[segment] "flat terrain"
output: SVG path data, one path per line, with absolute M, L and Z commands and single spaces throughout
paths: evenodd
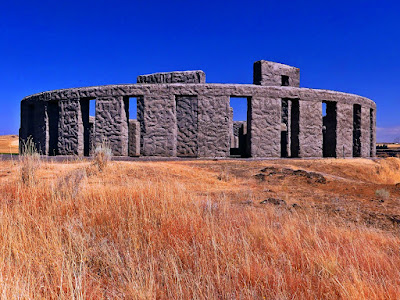
M 68 163 L 13 160 L 0 162 L 0 292 L 3 298 L 38 298 L 195 299 L 283 299 L 292 298 L 309 299 L 336 298 L 359 299 L 396 299 L 400 293 L 400 185 L 400 159 L 388 158 L 379 160 L 352 159 L 241 161 L 110 162 L 102 172 L 94 162 L 76 160 Z
M 18 153 L 18 151 L 19 139 L 17 135 L 2 135 L 4 136 L 0 136 L 0 154 Z

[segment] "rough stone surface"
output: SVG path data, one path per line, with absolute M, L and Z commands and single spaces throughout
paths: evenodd
M 60 106 L 59 121 L 58 144 L 58 153 L 61 155 L 83 155 L 84 146 L 83 133 L 84 130 L 82 121 L 81 112 L 80 102 L 78 98 L 63 99 L 59 101 Z
M 95 143 L 98 144 L 104 141 L 109 142 L 114 156 L 117 155 L 128 156 L 128 122 L 125 110 L 123 98 L 122 96 L 109 96 L 107 97 L 98 97 L 96 100 L 95 134 Z
M 263 60 L 261 60 L 254 63 L 253 70 L 253 83 L 258 85 L 269 86 L 288 86 L 299 87 L 300 81 L 300 70 L 297 68 L 282 64 Z
M 49 155 L 89 155 L 93 144 L 99 143 L 104 139 L 109 141 L 114 155 L 125 156 L 132 153 L 130 149 L 130 124 L 127 103 L 129 97 L 137 97 L 137 121 L 139 125 L 134 129 L 135 145 L 139 139 L 140 151 L 135 148 L 134 155 L 153 156 L 175 157 L 180 156 L 215 157 L 226 157 L 230 155 L 232 145 L 236 146 L 237 126 L 233 119 L 232 109 L 229 104 L 230 97 L 248 98 L 247 130 L 244 155 L 252 157 L 323 157 L 323 133 L 328 123 L 332 132 L 336 132 L 336 146 L 329 145 L 336 149 L 335 157 L 351 157 L 353 153 L 353 138 L 355 134 L 353 109 L 356 104 L 361 107 L 359 137 L 360 155 L 366 157 L 375 155 L 376 129 L 376 104 L 371 100 L 355 95 L 332 91 L 298 88 L 299 70 L 288 66 L 262 61 L 255 63 L 255 84 L 205 84 L 200 72 L 174 72 L 167 75 L 153 74 L 138 80 L 146 84 L 126 84 L 65 89 L 40 93 L 24 98 L 21 103 L 21 119 L 20 138 L 24 142 L 30 135 L 42 153 Z M 336 108 L 336 123 L 332 120 L 323 124 L 322 109 L 322 102 L 333 102 Z M 88 101 L 96 98 L 96 113 L 95 120 L 89 118 Z M 281 76 L 288 76 L 288 81 L 284 82 Z M 290 86 L 281 86 L 286 82 Z
M 129 150 L 129 156 L 140 156 L 140 123 L 136 120 L 131 120 L 133 119 L 129 120 L 129 134 L 128 148 Z
M 371 155 L 371 139 L 370 120 L 370 109 L 362 107 L 361 108 L 361 157 L 370 157 Z
M 230 153 L 230 144 L 229 135 L 230 131 L 229 127 L 230 121 L 230 116 L 229 96 L 215 96 L 211 95 L 207 96 L 203 95 L 199 100 L 198 124 L 199 128 L 198 137 L 198 151 L 200 157 L 227 157 Z
M 250 155 L 253 157 L 280 157 L 281 151 L 280 147 L 281 117 L 281 99 L 277 98 L 269 98 L 253 97 L 251 100 L 251 121 L 248 127 L 248 132 L 250 132 L 251 139 L 250 146 L 251 151 Z
M 196 96 L 176 96 L 176 108 L 177 130 L 177 156 L 190 157 L 196 157 L 198 154 L 197 134 L 198 132 L 198 100 Z
M 150 156 L 163 156 L 167 157 L 172 156 L 176 156 L 176 144 L 177 128 L 176 130 L 175 100 L 173 94 L 167 93 L 155 93 L 148 96 L 144 97 L 144 101 L 143 124 L 141 124 L 145 133 L 143 137 L 143 155 Z
M 321 102 L 317 101 L 300 101 L 299 104 L 300 111 L 299 132 L 299 139 L 300 157 L 322 157 L 322 106 Z M 317 118 L 313 116 L 321 116 Z
M 370 111 L 370 156 L 372 157 L 376 157 L 376 112 L 375 110 L 371 108 Z
M 175 72 L 157 73 L 145 75 L 141 75 L 137 77 L 137 83 L 148 84 L 172 83 L 200 83 L 205 84 L 205 73 L 199 70 L 197 71 L 179 71 Z

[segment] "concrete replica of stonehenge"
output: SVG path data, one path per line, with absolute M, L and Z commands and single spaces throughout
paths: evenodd
M 20 139 L 25 142 L 30 136 L 43 155 L 90 155 L 98 143 L 107 140 L 115 156 L 205 157 L 251 157 L 258 158 L 281 157 L 374 157 L 376 145 L 376 104 L 371 100 L 360 96 L 333 91 L 299 88 L 300 72 L 298 68 L 262 60 L 254 63 L 253 84 L 217 84 L 205 83 L 205 73 L 201 71 L 191 71 L 160 73 L 138 76 L 136 84 L 124 84 L 54 90 L 28 96 L 21 101 L 21 116 Z M 247 102 L 247 121 L 233 121 L 233 112 L 229 102 L 231 97 L 240 97 Z M 129 119 L 129 103 L 137 100 L 137 120 Z M 90 100 L 95 100 L 95 116 L 89 116 Z

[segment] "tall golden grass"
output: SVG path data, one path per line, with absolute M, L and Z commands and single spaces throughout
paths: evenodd
M 222 181 L 218 172 L 174 162 L 160 162 L 110 163 L 103 172 L 93 171 L 88 163 L 81 162 L 62 164 L 43 163 L 35 185 L 24 185 L 18 175 L 19 162 L 1 162 L 0 174 L 6 170 L 11 173 L 0 178 L 0 296 L 5 299 L 31 299 L 35 298 L 86 299 L 110 298 L 121 299 L 293 299 L 343 298 L 348 299 L 397 299 L 400 294 L 400 238 L 391 233 L 344 222 L 340 224 L 313 211 L 290 210 L 266 206 L 259 207 L 232 202 L 228 196 L 243 189 L 245 184 L 232 176 Z

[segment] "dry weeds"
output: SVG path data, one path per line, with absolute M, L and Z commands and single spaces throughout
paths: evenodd
M 91 163 L 81 162 L 67 164 L 43 163 L 37 175 L 41 180 L 31 187 L 21 184 L 18 175 L 19 162 L 0 162 L 0 297 L 7 299 L 56 298 L 81 299 L 85 298 L 148 299 L 216 299 L 280 299 L 295 298 L 310 299 L 333 298 L 360 299 L 396 299 L 400 293 L 400 239 L 397 233 L 342 218 L 341 222 L 320 210 L 310 208 L 292 209 L 270 205 L 257 204 L 262 197 L 273 192 L 284 198 L 289 204 L 302 195 L 299 188 L 297 197 L 291 193 L 294 188 L 285 181 L 278 186 L 267 180 L 261 183 L 252 177 L 255 170 L 272 163 L 194 162 L 114 162 L 109 164 L 103 172 L 85 172 Z M 382 164 L 381 177 L 391 172 L 392 160 Z M 375 167 L 367 165 L 357 178 L 365 176 Z M 336 179 L 330 179 L 324 187 L 327 192 Z M 335 176 L 354 171 L 339 169 Z M 323 193 L 314 184 L 307 189 L 315 189 L 316 193 Z M 374 180 L 378 180 L 379 175 L 372 174 Z M 315 164 L 307 169 L 320 168 Z M 372 194 L 378 188 L 371 186 Z M 331 162 L 330 168 L 334 169 L 335 163 Z M 306 185 L 302 180 L 297 185 Z

